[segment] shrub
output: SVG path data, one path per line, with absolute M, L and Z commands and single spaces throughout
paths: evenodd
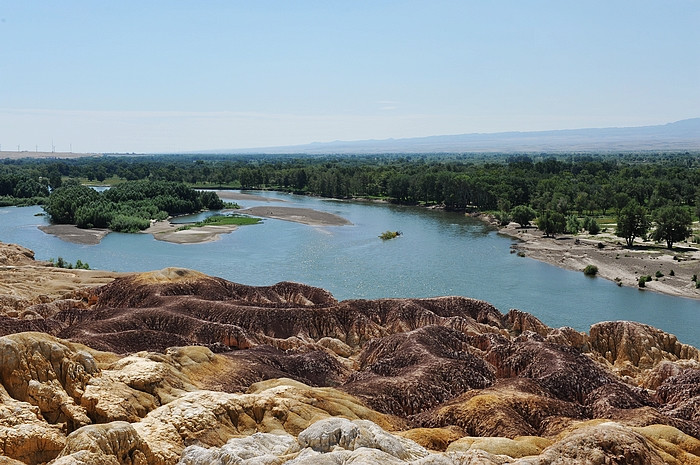
M 645 283 L 649 281 L 652 281 L 652 277 L 649 275 L 645 275 L 647 276 L 641 276 L 638 281 L 638 285 L 640 288 L 644 288 L 645 287 Z
M 669 276 L 675 276 L 675 274 L 674 270 L 671 269 L 669 273 Z
M 538 229 L 544 232 L 546 237 L 552 237 L 556 234 L 562 233 L 566 231 L 566 219 L 563 214 L 558 212 L 546 211 L 537 218 Z
M 383 240 L 389 240 L 397 237 L 401 235 L 401 231 L 384 231 L 379 237 Z
M 594 265 L 587 265 L 584 269 L 583 271 L 584 275 L 589 276 L 595 276 L 598 272 L 598 267 Z
M 48 260 L 54 267 L 68 269 L 82 269 L 89 270 L 90 268 L 88 263 L 83 263 L 79 258 L 76 262 L 75 265 L 65 260 L 61 257 L 58 257 L 55 261 L 54 258 L 49 258 Z
M 520 224 L 522 228 L 529 226 L 531 220 L 533 220 L 536 216 L 536 211 L 528 206 L 522 205 L 518 205 L 511 210 L 511 214 L 513 219 L 516 223 Z
M 590 226 L 590 222 L 592 221 L 592 218 L 588 216 L 585 216 L 581 221 L 581 227 L 586 230 L 588 230 Z
M 511 219 L 511 218 L 510 214 L 504 211 L 498 211 L 494 213 L 494 218 L 499 222 L 499 226 L 506 226 L 510 223 Z
M 600 231 L 600 227 L 596 220 L 595 219 L 591 219 L 587 228 L 586 228 L 591 235 L 597 235 Z
M 655 274 L 656 279 L 657 278 L 660 278 L 664 276 L 664 274 L 659 270 L 657 270 Z
M 571 215 L 566 218 L 566 232 L 570 233 L 571 234 L 578 234 L 581 228 L 581 225 L 577 217 L 573 215 Z
M 121 215 L 117 215 L 109 222 L 109 228 L 114 231 L 118 232 L 133 233 L 146 229 L 150 226 L 150 220 L 131 216 Z

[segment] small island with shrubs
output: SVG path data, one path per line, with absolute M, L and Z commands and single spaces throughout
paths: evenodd
M 102 192 L 77 183 L 66 183 L 51 192 L 43 208 L 53 224 L 72 224 L 82 229 L 105 228 L 117 232 L 135 233 L 149 228 L 152 221 L 161 221 L 173 216 L 195 213 L 204 210 L 218 210 L 226 206 L 214 191 L 197 191 L 183 183 L 168 181 L 156 181 L 140 180 L 120 183 Z
M 390 231 L 388 230 L 384 232 L 378 237 L 384 240 L 388 240 L 393 239 L 403 234 L 399 231 Z

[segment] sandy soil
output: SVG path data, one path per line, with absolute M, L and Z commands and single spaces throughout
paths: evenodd
M 700 250 L 692 244 L 686 243 L 678 244 L 673 251 L 652 242 L 636 241 L 634 249 L 627 248 L 624 240 L 609 233 L 603 233 L 593 236 L 583 234 L 578 236 L 560 235 L 555 238 L 544 237 L 543 233 L 535 228 L 522 229 L 512 222 L 509 226 L 500 229 L 499 233 L 521 240 L 511 247 L 521 255 L 568 269 L 581 271 L 589 264 L 598 266 L 598 276 L 615 282 L 622 286 L 638 287 L 639 276 L 651 275 L 654 280 L 646 283 L 645 289 L 671 295 L 700 299 L 700 289 L 695 289 L 695 284 L 691 279 L 694 274 L 700 275 Z M 659 270 L 664 276 L 657 279 L 654 274 Z M 672 269 L 675 276 L 669 276 Z
M 55 225 L 39 226 L 39 229 L 48 234 L 54 235 L 65 241 L 79 244 L 94 245 L 99 243 L 110 231 L 109 229 L 81 229 L 74 225 L 57 224 Z
M 212 225 L 199 227 L 195 227 L 186 230 L 176 231 L 184 224 L 173 224 L 168 221 L 160 221 L 155 223 L 142 233 L 152 234 L 155 239 L 163 241 L 181 244 L 185 244 L 211 242 L 219 239 L 220 235 L 230 233 L 236 230 L 239 226 L 233 225 L 214 226 Z
M 257 206 L 239 211 L 248 215 L 270 218 L 296 222 L 314 226 L 339 226 L 353 224 L 344 218 L 330 213 L 305 208 L 283 207 Z
M 278 202 L 285 202 L 285 200 L 280 199 L 272 198 L 249 194 L 225 190 L 217 190 L 216 193 L 221 199 L 226 200 L 248 200 L 255 201 Z

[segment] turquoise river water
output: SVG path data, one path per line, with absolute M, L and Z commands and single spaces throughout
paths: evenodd
M 511 307 L 530 312 L 552 327 L 569 326 L 585 332 L 595 322 L 610 320 L 631 320 L 650 324 L 676 335 L 681 341 L 700 347 L 700 301 L 668 296 L 617 285 L 601 278 L 593 278 L 509 253 L 512 240 L 501 236 L 481 222 L 457 213 L 375 203 L 340 201 L 270 192 L 248 193 L 285 200 L 273 205 L 313 208 L 342 216 L 352 222 L 352 226 L 318 227 L 266 218 L 261 224 L 242 227 L 214 242 L 183 245 L 157 241 L 150 235 L 110 233 L 97 245 L 80 245 L 66 242 L 40 231 L 37 226 L 48 223 L 40 207 L 0 207 L 0 241 L 19 244 L 34 250 L 37 259 L 63 258 L 72 263 L 79 259 L 96 269 L 120 271 L 147 271 L 172 266 L 189 268 L 244 284 L 267 285 L 282 281 L 295 281 L 327 289 L 339 300 L 360 298 L 425 297 L 457 295 L 486 300 L 506 313 Z M 400 230 L 404 234 L 395 240 L 383 241 L 377 236 L 385 230 Z M 262 198 L 237 202 L 244 207 L 271 204 Z

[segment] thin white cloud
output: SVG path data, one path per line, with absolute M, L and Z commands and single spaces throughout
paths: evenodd
M 383 111 L 390 111 L 395 110 L 399 108 L 399 104 L 400 102 L 392 100 L 383 100 L 377 102 L 379 106 L 379 109 Z

